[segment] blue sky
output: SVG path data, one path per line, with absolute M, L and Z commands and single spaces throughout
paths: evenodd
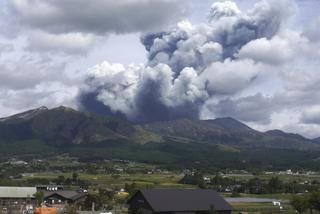
M 103 0 L 88 1 L 84 0 L 49 1 L 45 0 L 4 0 L 0 4 L 0 116 L 6 116 L 28 109 L 43 106 L 53 107 L 63 105 L 94 111 L 90 106 L 99 105 L 105 106 L 105 111 L 111 114 L 120 114 L 134 121 L 152 121 L 160 118 L 171 119 L 186 117 L 205 119 L 231 116 L 259 130 L 278 129 L 302 134 L 310 138 L 320 136 L 320 97 L 318 68 L 320 64 L 320 32 L 318 28 L 320 21 L 320 0 L 240 0 L 236 1 L 192 0 L 125 0 L 121 1 Z

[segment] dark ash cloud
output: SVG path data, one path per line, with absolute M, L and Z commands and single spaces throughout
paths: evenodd
M 269 40 L 276 35 L 291 12 L 289 3 L 284 1 L 280 3 L 264 1 L 255 5 L 253 9 L 245 13 L 240 11 L 233 2 L 217 2 L 212 5 L 210 23 L 194 25 L 187 21 L 179 22 L 176 28 L 169 31 L 146 34 L 140 39 L 148 53 L 148 65 L 132 65 L 125 67 L 119 64 L 112 64 L 105 62 L 91 69 L 82 93 L 88 95 L 92 94 L 99 102 L 105 105 L 108 113 L 117 114 L 121 113 L 131 120 L 141 122 L 147 122 L 159 120 L 167 120 L 185 117 L 190 118 L 200 118 L 205 108 L 214 115 L 223 116 L 227 114 L 234 116 L 239 114 L 238 118 L 244 120 L 260 120 L 264 123 L 269 121 L 270 114 L 259 115 L 262 111 L 257 111 L 252 118 L 248 113 L 242 112 L 246 105 L 254 113 L 253 109 L 259 109 L 260 105 L 270 105 L 261 95 L 257 95 L 236 100 L 232 98 L 247 88 L 263 70 L 263 65 L 249 57 L 239 58 L 238 53 L 241 48 L 252 41 L 262 38 Z

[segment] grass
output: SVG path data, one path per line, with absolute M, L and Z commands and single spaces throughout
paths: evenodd
M 284 182 L 297 181 L 301 181 L 299 182 L 306 181 L 320 180 L 320 176 L 319 175 L 315 176 L 305 175 L 280 175 L 276 174 L 272 175 L 256 175 L 254 176 L 250 174 L 236 175 L 230 174 L 229 176 L 227 173 L 226 177 L 233 178 L 237 180 L 238 180 L 246 181 L 253 178 L 258 178 L 262 180 L 268 181 L 269 180 L 273 177 L 277 177 Z
M 294 213 L 294 210 L 290 204 L 284 204 L 282 205 L 283 209 L 281 211 L 279 206 L 274 206 L 273 204 L 269 203 L 231 203 L 232 206 L 235 213 L 241 212 L 256 213 Z
M 286 194 L 282 193 L 276 194 L 249 194 L 241 193 L 239 197 L 257 198 L 266 198 L 270 199 L 285 200 L 290 200 L 294 194 Z M 222 195 L 225 197 L 231 197 L 231 194 L 229 193 L 223 193 Z
M 127 183 L 131 183 L 135 182 L 140 186 L 144 188 L 194 188 L 194 186 L 192 185 L 178 184 L 178 182 L 182 177 L 181 175 L 169 174 L 121 174 L 117 175 L 101 174 L 94 175 L 88 174 L 80 174 L 79 177 L 82 180 L 90 181 L 93 184 L 99 185 L 101 187 L 106 187 L 111 188 L 109 187 L 122 188 Z M 35 173 L 32 177 L 52 179 L 56 178 L 61 175 L 65 177 L 72 177 L 72 173 L 62 173 L 58 174 L 52 173 Z

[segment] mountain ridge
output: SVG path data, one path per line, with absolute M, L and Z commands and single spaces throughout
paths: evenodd
M 96 115 L 92 113 L 78 111 L 69 107 L 61 106 L 50 109 L 43 106 L 38 108 L 30 110 L 7 117 L 0 118 L 0 132 L 5 124 L 15 124 L 27 127 L 28 132 L 32 132 L 31 137 L 42 137 L 46 140 L 57 138 L 65 138 L 65 141 L 71 141 L 71 143 L 79 143 L 95 141 L 96 142 L 106 140 L 127 140 L 144 144 L 148 142 L 162 142 L 164 137 L 173 137 L 193 141 L 217 144 L 226 144 L 238 146 L 242 143 L 246 146 L 269 146 L 274 147 L 275 141 L 291 141 L 292 144 L 304 144 L 313 147 L 314 141 L 297 134 L 289 133 L 279 130 L 271 130 L 264 132 L 260 132 L 233 118 L 229 117 L 206 120 L 194 120 L 185 118 L 168 121 L 158 121 L 150 123 L 140 124 L 134 124 L 128 121 L 109 116 Z M 0 142 L 1 140 L 1 132 L 0 134 Z
M 319 158 L 320 145 L 299 135 L 273 131 L 265 132 L 260 132 L 232 118 L 220 118 L 212 120 L 201 120 L 181 119 L 169 121 L 161 121 L 145 124 L 134 124 L 128 121 L 110 116 L 97 115 L 87 112 L 81 112 L 67 107 L 61 106 L 56 108 L 48 109 L 43 107 L 27 111 L 0 119 L 0 160 L 6 160 L 6 158 L 19 157 L 32 158 L 36 157 L 43 158 L 66 153 L 83 161 L 95 161 L 116 158 L 137 161 L 167 164 L 173 167 L 186 167 L 223 168 L 227 167 L 232 168 L 262 167 L 266 168 L 275 167 L 289 167 L 293 164 L 303 167 L 317 167 Z

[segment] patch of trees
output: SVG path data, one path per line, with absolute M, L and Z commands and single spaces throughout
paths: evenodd
M 79 186 L 79 187 L 84 189 L 88 189 L 88 188 L 90 184 L 88 181 L 80 179 L 78 174 L 74 172 L 71 177 L 66 177 L 62 175 L 58 176 L 57 178 L 53 180 L 53 182 L 59 185 L 67 185 L 65 186 L 75 185 Z
M 319 185 L 315 184 L 307 184 L 299 183 L 301 182 L 295 180 L 291 181 L 286 181 L 282 180 L 278 177 L 273 177 L 268 180 L 264 180 L 257 178 L 253 178 L 242 184 L 240 188 L 236 191 L 241 192 L 242 192 L 254 194 L 264 194 L 285 193 L 299 193 L 307 191 L 313 191 L 318 189 Z
M 299 195 L 294 196 L 291 200 L 291 204 L 294 208 L 299 214 L 306 212 L 308 210 L 309 210 L 311 214 L 313 210 L 320 212 L 320 191 L 315 191 L 307 194 Z
M 300 182 L 296 180 L 286 181 L 282 180 L 278 177 L 273 177 L 267 180 L 255 177 L 246 181 L 244 180 L 236 180 L 235 178 L 223 177 L 221 175 L 217 175 L 209 181 L 204 181 L 204 177 L 201 173 L 197 172 L 197 173 L 186 175 L 178 182 L 182 184 L 187 184 L 196 185 L 202 188 L 211 188 L 221 192 L 247 193 L 254 194 L 264 194 L 287 193 L 301 193 L 307 191 L 309 192 L 317 190 L 320 188 L 320 184 L 316 180 L 306 184 Z
M 200 187 L 201 188 L 205 188 L 205 183 L 204 178 L 202 173 L 198 172 L 197 172 L 193 174 L 187 174 L 177 183 L 183 184 L 187 184 L 196 185 Z

